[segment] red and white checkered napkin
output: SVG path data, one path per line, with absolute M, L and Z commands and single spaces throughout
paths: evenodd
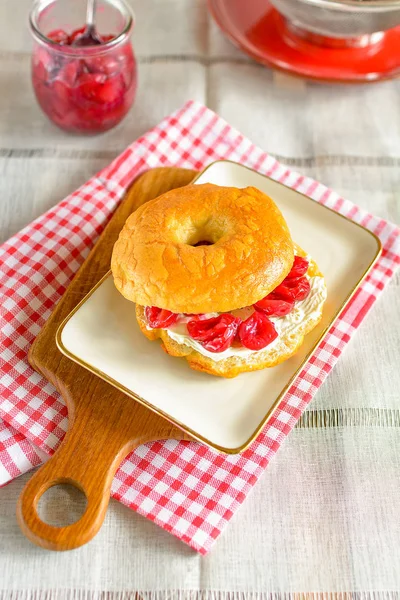
M 5 243 L 0 249 L 2 263 L 0 277 L 1 304 L 0 399 L 0 483 L 4 483 L 38 464 L 43 458 L 41 451 L 51 454 L 64 436 L 68 422 L 65 404 L 53 387 L 27 364 L 27 350 L 87 254 L 130 183 L 140 172 L 152 167 L 170 165 L 200 169 L 214 160 L 224 158 L 243 163 L 288 185 L 362 224 L 380 237 L 384 248 L 381 257 L 348 306 L 289 390 L 269 423 L 249 449 L 240 455 L 224 456 L 200 444 L 170 440 L 141 446 L 125 460 L 117 472 L 112 488 L 112 496 L 152 520 L 203 554 L 207 552 L 257 480 L 324 380 L 381 291 L 391 278 L 400 260 L 399 230 L 395 226 L 369 214 L 315 181 L 292 172 L 259 149 L 210 110 L 197 103 L 190 102 L 135 142 L 108 167 L 59 204 Z

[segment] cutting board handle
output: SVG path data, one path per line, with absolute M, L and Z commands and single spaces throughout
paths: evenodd
M 64 441 L 54 455 L 33 476 L 24 489 L 19 499 L 17 512 L 19 523 L 25 535 L 34 543 L 52 550 L 68 550 L 79 547 L 91 540 L 96 534 L 103 523 L 110 497 L 111 484 L 115 472 L 123 458 L 129 453 L 133 445 L 116 449 L 114 444 L 104 445 L 100 452 L 95 443 L 90 443 L 89 435 L 84 441 L 85 449 L 82 448 L 82 438 L 77 434 L 81 431 L 80 427 L 73 427 L 68 433 Z M 85 494 L 87 502 L 86 509 L 82 517 L 76 522 L 64 527 L 57 527 L 46 523 L 41 520 L 37 511 L 38 503 L 42 495 L 50 488 L 61 483 L 67 483 L 79 489 Z
M 85 439 L 82 435 L 82 420 L 78 418 L 68 432 L 59 449 L 32 477 L 24 489 L 19 499 L 17 511 L 19 523 L 25 535 L 33 542 L 43 547 L 54 550 L 68 550 L 81 546 L 93 538 L 102 525 L 109 502 L 112 479 L 119 464 L 135 445 L 132 441 L 123 443 L 114 434 L 100 441 L 95 431 L 87 431 L 93 427 L 85 418 Z M 40 498 L 48 489 L 61 483 L 67 483 L 81 490 L 86 495 L 87 505 L 83 516 L 75 523 L 62 527 L 54 526 L 41 521 L 37 509 Z
M 109 502 L 112 481 L 115 473 L 122 460 L 135 448 L 146 442 L 171 438 L 184 439 L 188 437 L 168 422 L 122 394 L 116 394 L 112 387 L 104 384 L 99 378 L 93 377 L 82 394 L 82 380 L 78 377 L 67 387 L 59 382 L 59 388 L 69 407 L 69 429 L 58 450 L 30 479 L 21 493 L 17 507 L 17 517 L 23 533 L 35 544 L 51 550 L 67 550 L 79 547 L 92 539 L 99 530 L 103 522 Z M 40 498 L 49 488 L 62 483 L 73 485 L 85 494 L 87 501 L 86 509 L 82 517 L 74 523 L 63 527 L 54 526 L 41 521 L 37 509 Z

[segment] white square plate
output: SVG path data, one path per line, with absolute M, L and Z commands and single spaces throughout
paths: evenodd
M 217 161 L 204 170 L 196 180 L 197 184 L 209 182 L 217 185 L 238 187 L 255 186 L 273 198 L 281 210 L 290 228 L 293 239 L 315 259 L 326 279 L 328 294 L 322 320 L 312 333 L 307 336 L 300 350 L 295 356 L 276 367 L 256 372 L 243 374 L 233 379 L 223 379 L 191 370 L 185 360 L 171 357 L 163 352 L 158 342 L 150 342 L 140 331 L 136 321 L 134 306 L 117 291 L 110 275 L 106 276 L 66 319 L 57 332 L 57 346 L 67 356 L 184 429 L 197 439 L 224 452 L 232 453 L 241 451 L 252 441 L 278 405 L 283 394 L 359 285 L 380 254 L 380 242 L 371 232 L 307 197 L 271 179 L 238 164 L 227 161 Z

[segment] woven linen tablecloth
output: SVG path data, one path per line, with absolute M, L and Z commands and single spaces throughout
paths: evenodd
M 6 590 L 68 590 L 77 597 L 83 590 L 163 592 L 174 590 L 238 592 L 381 591 L 400 590 L 399 559 L 399 376 L 396 366 L 399 347 L 399 302 L 397 277 L 357 335 L 344 356 L 249 498 L 207 559 L 201 559 L 170 536 L 114 503 L 102 532 L 91 545 L 68 555 L 47 554 L 29 545 L 19 534 L 14 517 L 15 501 L 24 479 L 20 478 L 1 491 L 0 587 Z M 134 2 L 139 22 L 146 23 L 135 37 L 141 80 L 138 101 L 124 124 L 101 138 L 73 138 L 59 132 L 45 121 L 33 103 L 29 82 L 29 40 L 23 26 L 28 6 L 24 1 L 14 6 L 11 14 L 4 5 L 2 46 L 0 57 L 6 85 L 0 99 L 0 139 L 3 164 L 2 232 L 5 239 L 86 180 L 118 154 L 130 142 L 192 96 L 210 106 L 251 139 L 290 166 L 325 183 L 373 213 L 398 222 L 398 169 L 400 152 L 398 110 L 399 90 L 397 81 L 370 88 L 321 87 L 276 76 L 254 64 L 226 43 L 208 19 L 203 2 Z

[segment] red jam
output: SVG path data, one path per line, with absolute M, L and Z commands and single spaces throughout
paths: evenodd
M 263 312 L 266 316 L 277 317 L 281 317 L 286 315 L 290 313 L 294 306 L 295 302 L 293 301 L 286 301 L 284 300 L 271 298 L 268 296 L 254 304 L 254 308 Z
M 245 321 L 229 313 L 222 313 L 215 317 L 208 318 L 203 314 L 182 314 L 190 319 L 187 323 L 187 329 L 190 336 L 210 352 L 222 352 L 228 349 L 233 343 L 235 339 L 243 346 L 252 350 L 260 350 L 271 344 L 279 336 L 270 317 L 281 317 L 290 313 L 296 302 L 304 300 L 310 292 L 310 284 L 305 275 L 309 266 L 308 260 L 302 257 L 296 256 L 291 270 L 283 282 L 268 295 L 253 305 L 255 310 Z M 153 307 L 146 307 L 145 313 L 149 326 L 153 328 L 167 328 L 177 322 L 180 315 Z
M 275 299 L 281 299 L 289 302 L 292 301 L 300 301 L 305 299 L 308 295 L 310 291 L 310 283 L 306 277 L 297 277 L 293 278 L 287 278 L 268 296 Z
M 70 132 L 93 133 L 105 131 L 117 125 L 127 113 L 131 106 L 135 97 L 137 80 L 136 73 L 136 63 L 131 44 L 129 40 L 108 48 L 104 45 L 86 47 L 78 49 L 73 47 L 73 40 L 83 33 L 83 28 L 69 34 L 62 30 L 54 30 L 46 36 L 58 45 L 54 47 L 36 44 L 33 54 L 32 65 L 32 78 L 34 90 L 39 104 L 47 116 L 60 127 Z M 102 38 L 105 45 L 114 37 L 108 35 Z
M 243 346 L 252 350 L 259 350 L 264 348 L 274 341 L 278 336 L 278 334 L 273 323 L 263 312 L 256 311 L 241 324 L 238 331 L 240 340 Z
M 303 257 L 299 256 L 295 256 L 293 265 L 291 270 L 287 276 L 287 279 L 292 278 L 299 277 L 305 275 L 308 269 L 309 265 L 309 263 L 307 259 Z
M 187 328 L 190 335 L 193 339 L 200 342 L 205 349 L 211 352 L 222 352 L 229 348 L 232 344 L 241 321 L 239 318 L 227 313 L 223 313 L 215 317 L 205 320 L 192 320 L 187 323 Z
M 148 324 L 151 328 L 167 328 L 177 322 L 179 315 L 170 311 L 156 307 L 151 307 L 147 306 L 145 309 L 145 316 L 147 320 Z

